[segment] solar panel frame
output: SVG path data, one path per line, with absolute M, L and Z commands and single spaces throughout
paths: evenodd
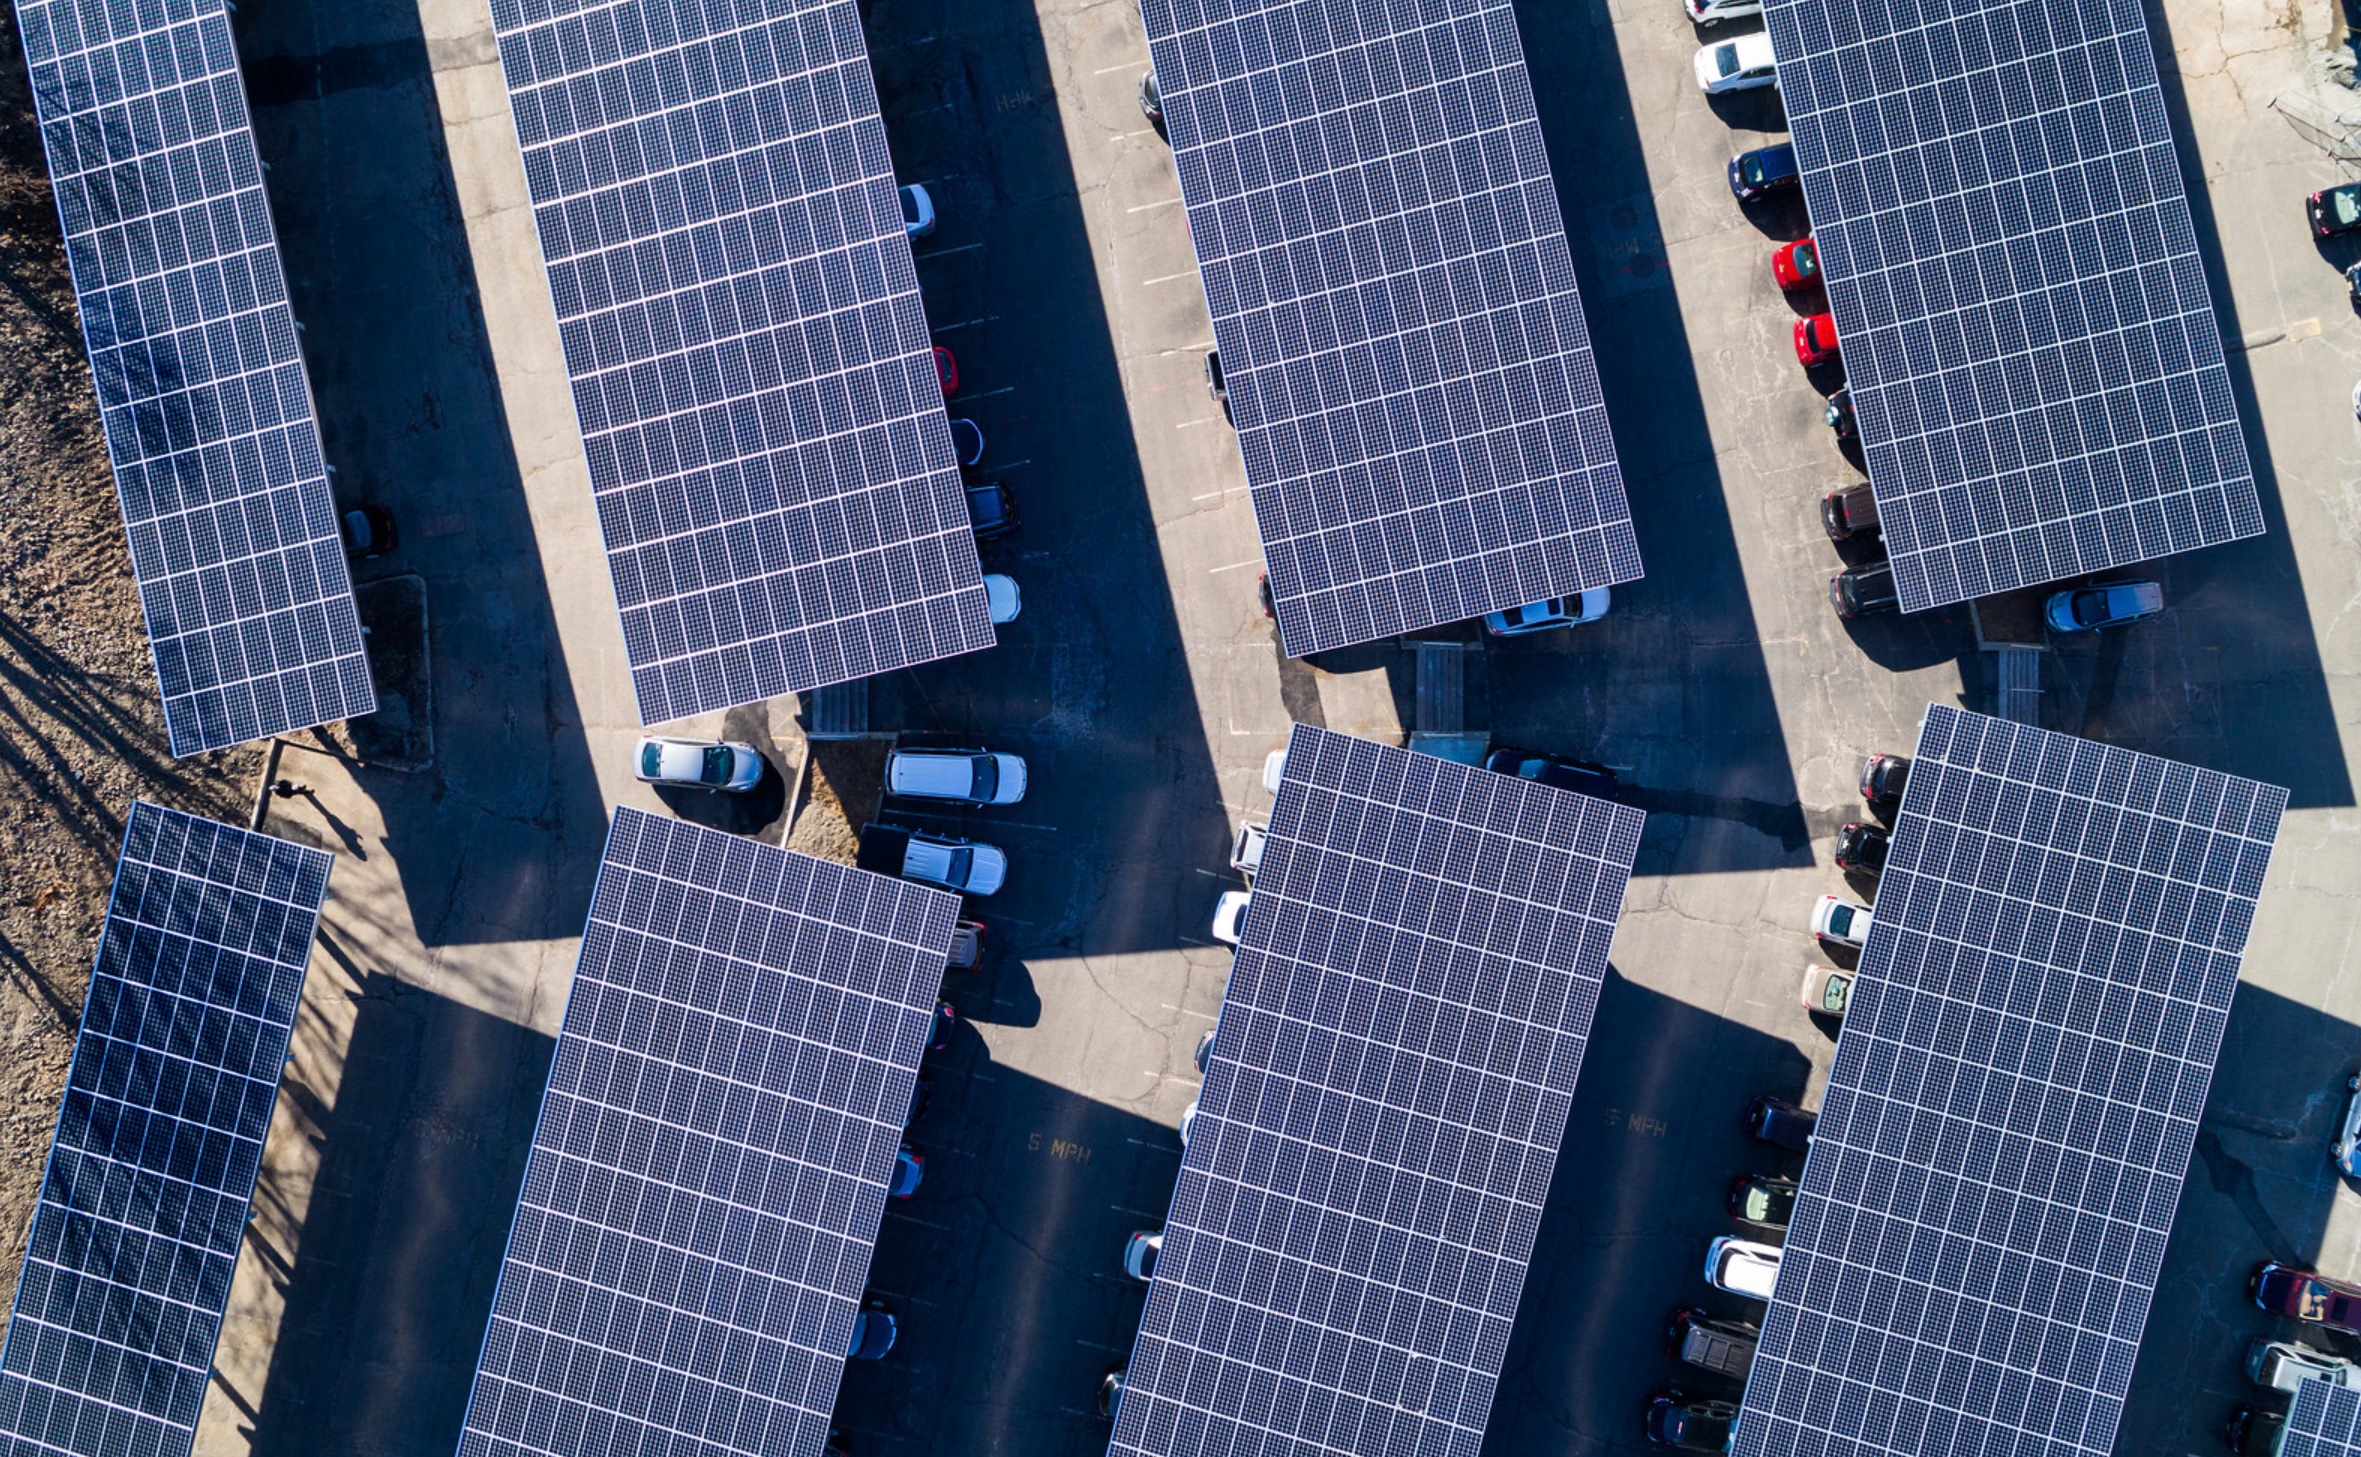
M 1638 579 L 1642 565 L 1514 16 L 1505 0 L 1142 0 L 1143 19 L 1264 551 L 1281 642 L 1296 657 Z
M 660 1449 L 677 1457 L 754 1453 L 820 1457 L 960 907 L 956 896 L 679 821 L 621 808 L 610 832 L 458 1448 L 463 1457 Z
M 1972 1451 L 2110 1453 L 2288 791 L 1945 706 L 1929 705 L 1878 888 L 1875 920 L 1854 981 L 1737 1431 L 1736 1457 Z
M 1480 1446 L 1563 1134 L 1644 816 L 1625 807 L 1300 724 L 1294 728 L 1212 1054 L 1114 1425 L 1114 1457 L 1213 1457 L 1241 1450 L 1474 1455 Z
M 1991 0 L 1769 0 L 1765 13 L 1865 459 L 1904 610 L 1913 611 L 2118 567 L 2261 533 L 2265 527 L 2143 11 L 2137 0 L 2085 0 L 2036 6 Z
M 173 755 L 184 756 L 371 713 L 377 708 L 326 467 L 223 0 L 17 0 L 18 22 Z
M 493 0 L 492 13 L 642 721 L 652 724 L 991 647 L 996 640 L 855 0 L 756 0 L 733 6 L 617 7 L 598 0 Z
M 192 1449 L 333 856 L 142 801 L 132 806 L 0 1359 L 0 1449 L 100 1457 L 185 1455 Z
M 2300 1383 L 2292 1397 L 2280 1457 L 2354 1457 L 2361 1452 L 2361 1392 L 2315 1376 Z

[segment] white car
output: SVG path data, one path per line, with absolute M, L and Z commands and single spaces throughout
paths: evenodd
M 1873 922 L 1871 907 L 1833 895 L 1823 895 L 1817 904 L 1812 918 L 1811 929 L 1815 936 L 1834 943 L 1857 948 L 1864 947 Z
M 1806 1011 L 1826 1014 L 1841 1018 L 1844 1014 L 1853 977 L 1851 973 L 1835 968 L 1814 964 L 1807 967 L 1801 991 L 1801 1002 Z
M 2347 1082 L 2349 1096 L 2340 1125 L 2338 1137 L 2331 1149 L 2331 1157 L 2339 1169 L 2348 1176 L 2361 1178 L 2361 1074 L 2354 1074 Z
M 1192 1128 L 1198 1114 L 1199 1104 L 1198 1100 L 1192 1100 L 1183 1111 L 1178 1127 L 1179 1139 L 1184 1149 L 1189 1145 Z
M 1722 1235 L 1713 1240 L 1709 1248 L 1704 1271 L 1706 1280 L 1718 1290 L 1767 1302 L 1772 1298 L 1781 1256 L 1780 1248 L 1768 1244 Z
M 1761 15 L 1764 9 L 1763 0 L 1684 0 L 1684 8 L 1694 23 L 1706 24 Z
M 1241 944 L 1243 930 L 1251 899 L 1251 891 L 1225 891 L 1217 901 L 1211 924 L 1211 934 L 1215 940 L 1234 947 Z
M 764 760 L 751 745 L 728 741 L 708 741 L 652 736 L 640 738 L 634 757 L 635 777 L 643 782 L 728 792 L 744 792 L 756 786 L 763 778 Z
M 918 750 L 897 750 L 888 756 L 886 771 L 887 791 L 898 797 L 941 800 L 977 806 L 1004 806 L 1020 802 L 1028 785 L 1025 761 L 1017 755 L 979 750 Z
M 1287 750 L 1279 749 L 1270 752 L 1265 761 L 1262 774 L 1262 783 L 1267 792 L 1276 797 L 1283 779 Z
M 1768 33 L 1753 32 L 1700 47 L 1694 59 L 1695 76 L 1702 90 L 1710 95 L 1753 89 L 1777 84 L 1775 60 Z
M 929 194 L 921 184 L 908 184 L 900 187 L 901 206 L 907 237 L 920 238 L 933 233 L 937 220 L 936 211 Z
M 1267 826 L 1250 821 L 1241 821 L 1234 838 L 1229 861 L 1231 867 L 1250 878 L 1258 871 L 1268 837 Z
M 1500 612 L 1486 614 L 1483 620 L 1485 631 L 1493 636 L 1515 636 L 1584 624 L 1598 620 L 1606 614 L 1612 601 L 1609 587 L 1588 589 L 1577 598 L 1553 598 Z
M 1164 1232 L 1160 1229 L 1153 1231 L 1136 1231 L 1130 1236 L 1125 1249 L 1123 1262 L 1126 1273 L 1134 1279 L 1144 1282 L 1152 1282 Z
M 1021 612 L 1021 594 L 1018 584 L 1006 574 L 985 574 L 982 580 L 986 591 L 990 621 L 995 625 L 1005 625 L 1016 620 Z

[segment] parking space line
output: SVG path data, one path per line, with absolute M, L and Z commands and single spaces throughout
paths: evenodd
M 949 403 L 964 403 L 971 400 L 991 398 L 1014 392 L 1017 387 L 1012 385 L 986 392 L 965 394 L 956 397 Z
M 1028 457 L 1019 460 L 1006 463 L 995 468 L 1003 472 L 1029 466 L 1033 463 Z M 1004 916 L 1000 918 L 1005 920 L 1010 918 Z
M 1193 503 L 1223 498 L 1234 494 L 1247 493 L 1252 487 L 1242 486 L 1230 488 L 1220 491 L 1202 494 L 1191 498 Z
M 1262 558 L 1255 558 L 1219 567 L 1208 569 L 1208 574 L 1218 574 L 1249 567 L 1262 565 Z
M 950 1227 L 926 1220 L 894 1210 L 888 1209 L 885 1217 L 897 1219 L 931 1229 L 946 1232 Z
M 1180 1014 L 1200 1017 L 1210 1021 L 1218 1021 L 1218 1014 L 1183 1008 L 1168 1003 L 1160 1004 L 1161 1009 L 1173 1011 Z
M 1215 422 L 1223 417 L 1206 417 L 1176 424 L 1175 429 L 1185 429 Z
M 978 250 L 985 246 L 981 241 L 964 245 L 931 251 L 924 253 L 913 253 L 914 261 L 923 261 Z
M 1121 1348 L 1106 1343 L 1077 1338 L 1075 1344 L 1089 1349 L 1118 1354 Z
M 1169 1153 L 1178 1154 L 1183 1151 L 1174 1145 L 1166 1145 L 1160 1142 L 1152 1142 L 1133 1137 L 1126 1140 L 1132 1145 L 1153 1150 L 1159 1150 Z
M 1184 346 L 1158 351 L 1160 358 L 1180 354 L 1200 352 L 1212 348 L 1217 341 L 1211 338 Z
M 933 811 L 905 807 L 897 803 L 892 812 L 898 816 L 913 818 L 931 818 L 939 820 L 957 820 L 964 817 L 953 813 Z M 993 817 L 990 822 L 993 826 L 1038 831 L 1055 834 L 1063 832 L 1057 826 Z
M 1142 286 L 1153 286 L 1168 282 L 1175 281 L 1195 276 L 1195 269 L 1190 271 L 1143 280 Z
M 1180 197 L 1176 196 L 1171 198 L 1127 208 L 1128 213 L 1134 214 L 1167 206 L 1179 204 L 1184 200 Z
M 1141 62 L 1135 60 L 1106 68 L 1102 68 L 1091 73 L 1094 76 L 1101 76 L 1118 72 L 1136 70 L 1140 68 Z
M 990 322 L 996 322 L 1000 316 L 988 315 L 936 328 L 931 331 L 937 335 L 948 332 L 952 332 L 977 326 Z

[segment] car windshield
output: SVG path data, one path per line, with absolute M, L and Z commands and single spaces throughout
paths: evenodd
M 1829 919 L 1831 934 L 1838 937 L 1850 936 L 1851 932 L 1855 913 L 1850 906 L 1840 904 L 1832 909 Z
M 1749 153 L 1740 159 L 1739 173 L 1742 179 L 1749 186 L 1759 186 L 1765 179 L 1766 173 L 1759 154 Z
M 973 767 L 971 798 L 988 802 L 996 796 L 999 773 L 998 760 L 990 755 L 979 755 L 970 761 Z
M 963 847 L 950 852 L 948 859 L 949 868 L 946 881 L 955 886 L 964 886 L 968 883 L 973 859 L 973 849 Z
M 1844 1012 L 1849 986 L 1849 978 L 1842 975 L 1832 975 L 1826 981 L 1821 998 L 1822 1010 L 1839 1015 Z
M 2098 589 L 2088 589 L 2074 593 L 2071 603 L 2074 617 L 2087 623 L 2106 616 L 2107 593 Z
M 1792 260 L 1795 273 L 1802 278 L 1808 278 L 1814 275 L 1817 269 L 1816 246 L 1807 239 L 1794 250 Z
M 1769 1191 L 1758 1184 L 1749 1187 L 1744 1203 L 1745 1217 L 1750 1220 L 1761 1220 L 1771 1212 L 1772 1200 Z
M 733 766 L 733 756 L 730 750 L 721 746 L 707 746 L 702 751 L 702 764 L 701 781 L 707 784 L 720 785 L 729 782 Z
M 643 776 L 653 778 L 661 774 L 662 748 L 660 744 L 653 742 L 642 745 L 640 771 Z
M 2361 192 L 2349 187 L 2340 187 L 2329 194 L 2330 210 L 2334 221 L 2341 226 L 2349 226 L 2361 220 Z
M 1716 48 L 1715 55 L 1715 62 L 1718 74 L 1724 78 L 1736 73 L 1740 67 L 1737 46 L 1726 43 Z

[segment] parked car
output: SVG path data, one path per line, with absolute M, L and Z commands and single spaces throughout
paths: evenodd
M 957 463 L 964 469 L 979 465 L 985 449 L 985 437 L 980 427 L 974 420 L 964 417 L 951 417 L 948 422 Z
M 1224 376 L 1218 350 L 1209 350 L 1205 357 L 1203 370 L 1205 383 L 1209 396 L 1222 410 L 1225 420 L 1231 420 L 1231 409 Z
M 2322 238 L 2361 229 L 2361 182 L 2353 182 L 2316 192 L 2307 199 L 2306 210 L 2314 236 Z
M 1762 0 L 1683 0 L 1685 10 L 1694 23 L 1706 24 L 1760 15 L 1764 8 Z
M 1807 1151 L 1816 1121 L 1816 1115 L 1793 1104 L 1767 1095 L 1760 1095 L 1750 1101 L 1746 1114 L 1746 1129 L 1750 1136 L 1767 1143 L 1799 1153 Z
M 1287 753 L 1285 749 L 1272 750 L 1265 758 L 1261 781 L 1266 791 L 1275 797 L 1282 783 Z
M 982 944 L 986 929 L 983 923 L 969 920 L 956 922 L 947 960 L 947 970 L 963 971 L 973 969 L 980 963 Z
M 1676 1360 L 1733 1380 L 1744 1381 L 1749 1373 L 1759 1339 L 1760 1329 L 1751 1323 L 1721 1319 L 1687 1307 L 1674 1313 L 1668 1329 L 1668 1351 Z
M 1214 910 L 1211 925 L 1211 934 L 1216 941 L 1235 947 L 1240 945 L 1251 898 L 1251 891 L 1230 890 L 1221 893 Z
M 1880 561 L 1849 567 L 1831 577 L 1828 591 L 1831 605 L 1841 619 L 1850 620 L 1864 616 L 1899 611 L 1899 596 L 1889 561 Z
M 1159 1229 L 1154 1231 L 1136 1231 L 1128 1238 L 1123 1259 L 1124 1270 L 1131 1278 L 1144 1282 L 1152 1281 L 1164 1231 Z
M 2233 1410 L 2225 1425 L 2223 1437 L 2234 1457 L 2281 1457 L 2286 1416 L 2282 1412 L 2260 1410 L 2249 1405 L 2241 1405 Z
M 937 221 L 936 209 L 927 190 L 921 184 L 905 184 L 899 188 L 903 219 L 907 236 L 914 239 L 930 235 L 935 229 Z
M 1855 822 L 1847 822 L 1841 827 L 1836 839 L 1833 857 L 1836 864 L 1841 869 L 1875 875 L 1881 872 L 1890 848 L 1890 837 L 1881 827 Z
M 1842 1018 L 1854 975 L 1841 969 L 1815 963 L 1807 966 L 1801 989 L 1801 1003 L 1806 1011 Z
M 1885 753 L 1875 753 L 1866 758 L 1860 778 L 1860 792 L 1871 805 L 1897 804 L 1903 795 L 1911 762 L 1907 757 Z
M 1815 241 L 1808 236 L 1782 245 L 1772 254 L 1772 267 L 1775 280 L 1782 289 L 1790 291 L 1816 285 L 1821 281 Z
M 1727 1235 L 1716 1237 L 1710 1244 L 1704 1267 L 1705 1280 L 1723 1292 L 1768 1302 L 1773 1296 L 1781 1251 L 1774 1245 Z
M 1594 762 L 1505 747 L 1493 749 L 1482 762 L 1486 770 L 1562 789 L 1603 798 L 1609 796 L 1617 784 L 1616 773 L 1608 766 Z
M 1268 836 L 1267 826 L 1251 821 L 1241 821 L 1235 834 L 1229 860 L 1230 867 L 1251 878 L 1258 871 Z
M 355 559 L 367 560 L 382 556 L 394 550 L 398 544 L 398 533 L 393 515 L 383 507 L 374 503 L 363 503 L 341 513 L 339 518 L 342 537 L 346 552 Z
M 1216 1029 L 1207 1029 L 1200 1037 L 1194 1053 L 1194 1063 L 1201 1077 L 1207 1074 L 1209 1070 L 1210 1059 L 1214 1045 Z
M 965 485 L 963 489 L 974 535 L 979 542 L 995 539 L 1013 532 L 1019 524 L 1012 496 L 1006 486 L 996 482 Z
M 646 735 L 639 740 L 634 757 L 635 777 L 642 782 L 723 792 L 744 792 L 753 789 L 763 778 L 764 760 L 751 745 L 732 741 L 708 741 Z
M 2361 1073 L 2347 1078 L 2348 1095 L 2336 1140 L 2331 1144 L 2330 1155 L 2339 1170 L 2348 1176 L 2361 1178 Z
M 2361 1335 L 2361 1288 L 2275 1261 L 2268 1261 L 2257 1267 L 2249 1281 L 2249 1294 L 2261 1310 L 2354 1335 Z
M 1698 84 L 1710 96 L 1776 85 L 1776 69 L 1770 36 L 1764 32 L 1755 32 L 1702 46 L 1695 55 L 1693 67 Z
M 1857 434 L 1857 425 L 1848 385 L 1841 385 L 1827 397 L 1824 409 L 1824 420 L 1841 443 L 1853 440 Z
M 1835 360 L 1841 355 L 1832 314 L 1823 312 L 1796 320 L 1793 330 L 1794 349 L 1800 364 L 1807 368 L 1814 368 Z
M 1193 1127 L 1199 1112 L 1199 1100 L 1193 1099 L 1184 1109 L 1177 1128 L 1179 1139 L 1184 1150 L 1188 1147 Z
M 1004 574 L 992 573 L 983 576 L 990 619 L 994 625 L 1005 625 L 1016 620 L 1022 612 L 1021 591 L 1014 579 Z M 971 523 L 973 519 L 973 510 L 971 506 Z
M 1483 616 L 1483 627 L 1492 636 L 1518 636 L 1594 622 L 1605 615 L 1611 603 L 1611 590 L 1606 587 L 1587 589 L 1576 598 L 1552 598 Z
M 955 1038 L 959 1019 L 956 1008 L 950 1002 L 938 1000 L 930 1028 L 929 1038 L 925 1049 L 926 1053 L 938 1053 L 946 1050 Z
M 932 1084 L 928 1079 L 921 1077 L 914 1081 L 911 1098 L 905 1121 L 905 1132 L 915 1125 L 923 1116 L 931 1102 Z
M 887 824 L 871 823 L 860 830 L 856 860 L 859 868 L 933 885 L 961 894 L 987 896 L 997 891 L 1005 882 L 1007 863 L 1005 853 L 994 846 Z
M 857 1312 L 847 1353 L 848 1359 L 880 1360 L 891 1351 L 898 1333 L 897 1321 L 890 1308 L 883 1301 L 872 1298 Z
M 1021 802 L 1027 787 L 1027 765 L 1019 755 L 976 749 L 898 749 L 889 754 L 886 765 L 886 791 L 898 797 L 939 800 L 975 806 L 1005 806 Z
M 924 1159 L 904 1143 L 898 1150 L 889 1185 L 889 1198 L 906 1199 L 914 1196 L 923 1181 Z
M 1123 1366 L 1114 1366 L 1103 1375 L 1097 1398 L 1097 1406 L 1100 1416 L 1104 1419 L 1112 1420 L 1118 1412 L 1127 1368 Z
M 1773 192 L 1800 186 L 1800 168 L 1791 143 L 1782 142 L 1738 154 L 1728 165 L 1729 182 L 1734 196 L 1742 202 L 1752 201 Z
M 1829 492 L 1824 496 L 1820 510 L 1823 526 L 1831 540 L 1844 541 L 1859 536 L 1879 533 L 1881 529 L 1873 488 L 1868 483 L 1859 483 L 1843 489 Z
M 2058 592 L 2047 599 L 2043 615 L 2052 631 L 2068 633 L 2129 624 L 2163 611 L 2164 603 L 2161 585 L 2148 580 L 2100 585 Z
M 1870 907 L 1833 895 L 1823 895 L 1816 904 L 1811 923 L 1812 934 L 1821 939 L 1852 947 L 1863 947 L 1873 920 L 1873 913 Z
M 1790 1222 L 1799 1187 L 1795 1181 L 1769 1176 L 1746 1174 L 1735 1179 L 1727 1191 L 1726 1202 L 1731 1217 L 1742 1222 L 1773 1229 L 1785 1229 Z
M 1737 1404 L 1723 1399 L 1691 1399 L 1677 1389 L 1668 1388 L 1651 1394 L 1644 1418 L 1643 1433 L 1652 1444 L 1683 1450 L 1720 1453 L 1729 1451 L 1738 1413 Z
M 932 347 L 932 354 L 942 394 L 947 399 L 954 395 L 959 385 L 959 373 L 955 356 L 948 347 L 937 344 Z
M 1138 87 L 1138 100 L 1143 116 L 1160 131 L 1166 122 L 1157 78 L 1152 70 L 1143 75 Z
M 2361 1364 L 2299 1342 L 2257 1337 L 2250 1343 L 2246 1363 L 2247 1375 L 2255 1384 L 2292 1394 L 2306 1381 L 2323 1380 L 2348 1390 L 2361 1390 Z

